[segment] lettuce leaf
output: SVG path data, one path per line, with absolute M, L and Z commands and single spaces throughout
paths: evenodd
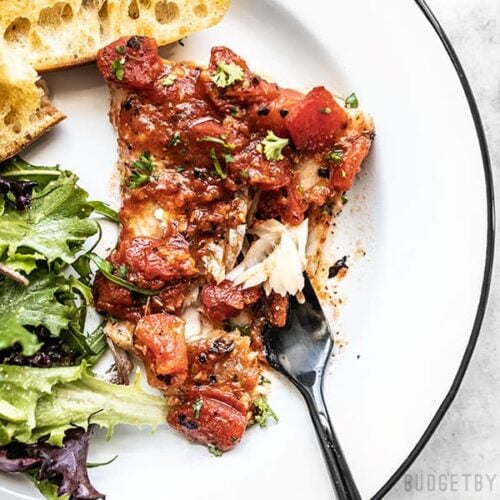
M 0 316 L 2 320 L 0 324 L 0 350 L 10 347 L 17 342 L 21 343 L 24 355 L 32 355 L 39 349 L 40 345 L 37 336 L 29 331 L 25 326 L 44 326 L 54 336 L 58 336 L 62 330 L 68 329 L 71 322 L 78 320 L 78 310 L 74 301 L 66 301 L 71 291 L 71 282 L 63 276 L 38 271 L 31 276 L 29 285 L 25 286 L 9 279 L 3 279 L 0 283 Z
M 89 444 L 94 426 L 90 426 L 88 430 L 78 427 L 73 427 L 67 431 L 62 447 L 53 446 L 43 441 L 29 445 L 22 443 L 14 442 L 0 449 L 0 471 L 9 473 L 18 472 L 25 472 L 42 494 L 49 499 L 63 498 L 77 500 L 90 500 L 105 499 L 104 495 L 98 492 L 90 481 L 87 469 L 87 460 Z
M 83 364 L 75 367 L 62 367 L 45 369 L 8 365 L 0 365 L 0 445 L 6 445 L 15 438 L 19 441 L 26 442 L 33 442 L 32 432 L 36 425 L 36 419 L 35 414 L 38 402 L 43 395 L 51 394 L 55 385 L 80 379 L 85 368 Z
M 15 205 L 6 204 L 0 220 L 0 254 L 8 267 L 29 273 L 33 270 L 37 261 L 45 261 L 49 264 L 56 262 L 71 264 L 87 239 L 98 232 L 97 222 L 88 219 L 94 208 L 88 201 L 88 194 L 76 185 L 78 179 L 74 174 L 54 168 L 36 167 L 23 162 L 24 168 L 19 167 L 18 163 L 10 164 L 0 170 L 2 177 L 6 179 L 10 178 L 36 180 L 43 177 L 44 182 L 38 183 L 41 187 L 33 192 L 30 207 L 20 212 Z
M 0 365 L 0 446 L 9 443 L 14 439 L 26 443 L 33 443 L 43 436 L 47 436 L 47 443 L 62 447 L 65 431 L 75 425 L 86 429 L 90 423 L 99 425 L 107 429 L 110 438 L 116 424 L 147 425 L 153 428 L 165 421 L 167 410 L 164 398 L 148 394 L 143 392 L 138 375 L 133 385 L 127 386 L 118 386 L 97 378 L 90 372 L 85 363 L 78 366 L 53 368 L 36 368 L 7 365 Z

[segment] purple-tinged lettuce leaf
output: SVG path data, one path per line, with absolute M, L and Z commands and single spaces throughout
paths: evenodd
M 0 193 L 6 195 L 9 193 L 14 197 L 16 208 L 19 210 L 24 210 L 28 208 L 31 202 L 32 198 L 33 189 L 37 186 L 37 182 L 27 181 L 21 181 L 7 178 L 0 176 Z
M 59 496 L 67 494 L 75 500 L 96 500 L 105 498 L 103 494 L 99 493 L 92 485 L 88 476 L 87 461 L 89 442 L 94 426 L 89 426 L 87 431 L 80 427 L 67 429 L 62 448 L 46 444 L 35 445 L 35 454 L 42 459 L 38 480 L 47 480 L 59 486 L 58 491 Z
M 51 445 L 41 440 L 37 443 L 29 445 L 24 443 L 14 442 L 0 449 L 0 471 L 9 473 L 24 472 L 30 471 L 30 475 L 37 486 L 49 486 L 43 483 L 48 483 L 57 486 L 57 497 L 67 495 L 73 500 L 97 500 L 105 498 L 103 494 L 99 493 L 91 483 L 88 475 L 87 462 L 89 442 L 94 426 L 90 425 L 87 431 L 80 427 L 71 428 L 66 431 L 62 447 Z

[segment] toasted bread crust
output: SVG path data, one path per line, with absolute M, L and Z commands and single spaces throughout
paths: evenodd
M 66 116 L 49 102 L 48 102 L 42 106 L 39 113 L 43 116 L 32 124 L 33 125 L 24 131 L 23 135 L 18 136 L 9 141 L 0 144 L 0 161 L 3 161 L 19 153 L 30 144 L 57 124 L 66 118 Z
M 37 71 L 44 72 L 78 66 L 95 60 L 98 50 L 121 36 L 130 35 L 148 36 L 155 38 L 159 46 L 172 43 L 193 33 L 210 27 L 218 23 L 229 8 L 230 0 L 132 0 L 126 2 L 122 0 L 68 0 L 55 3 L 51 0 L 39 0 L 35 8 L 26 0 L 9 0 L 0 11 L 0 30 L 4 35 L 0 43 L 28 61 Z
M 7 61 L 7 54 L 15 59 L 28 71 L 48 72 L 87 64 L 95 61 L 98 49 L 123 35 L 130 34 L 155 37 L 159 46 L 172 43 L 193 33 L 217 24 L 225 14 L 230 4 L 230 0 L 153 0 L 149 1 L 97 0 L 68 0 L 55 3 L 51 0 L 40 0 L 34 5 L 26 0 L 6 0 L 0 10 L 0 32 L 4 34 L 0 41 L 0 67 L 3 59 Z M 52 106 L 46 97 L 42 97 L 38 108 L 31 100 L 29 105 L 24 101 L 10 101 L 11 89 L 8 89 L 3 103 L 24 117 L 20 133 L 3 121 L 2 107 L 0 102 L 0 162 L 16 154 L 63 119 L 65 115 Z M 35 81 L 34 75 L 21 84 L 22 92 L 33 94 Z M 20 83 L 4 77 L 4 88 L 19 88 Z

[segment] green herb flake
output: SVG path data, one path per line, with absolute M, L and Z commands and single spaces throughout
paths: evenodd
M 117 272 L 118 276 L 123 279 L 127 279 L 128 275 L 128 269 L 126 265 L 125 264 L 121 264 L 118 269 Z
M 185 167 L 181 165 L 180 165 L 176 167 L 176 172 L 181 173 L 185 171 Z
M 224 154 L 224 160 L 226 164 L 233 163 L 235 160 L 234 156 L 230 154 Z
M 230 109 L 230 115 L 233 117 L 237 117 L 239 113 L 239 111 L 238 107 L 234 106 L 231 106 Z
M 345 205 L 348 203 L 348 199 L 345 195 L 345 193 L 343 193 L 341 197 L 341 200 L 344 206 Z
M 173 73 L 172 73 L 162 80 L 162 86 L 167 87 L 171 86 L 177 79 L 177 75 Z
M 270 417 L 277 423 L 279 422 L 279 418 L 269 405 L 267 401 L 264 397 L 261 397 L 254 401 L 253 400 L 254 414 L 254 418 L 256 423 L 262 428 L 267 427 L 267 422 Z
M 332 161 L 336 164 L 338 164 L 342 162 L 344 154 L 342 150 L 334 150 L 327 155 L 326 154 L 326 159 Z
M 117 53 L 122 55 L 125 54 L 126 50 L 124 45 L 119 45 L 115 47 L 115 50 Z
M 203 136 L 205 137 L 198 138 L 197 141 L 200 142 L 209 142 L 218 144 L 231 151 L 235 149 L 236 145 L 232 143 L 227 142 L 220 138 L 209 136 Z
M 174 147 L 178 145 L 180 143 L 181 137 L 179 132 L 175 132 L 172 136 L 167 145 L 167 147 Z
M 345 105 L 346 107 L 351 109 L 355 109 L 359 107 L 359 102 L 357 97 L 355 93 L 353 93 L 346 98 L 345 99 Z
M 250 337 L 251 335 L 251 331 L 249 325 L 240 325 L 236 326 L 236 328 L 239 332 L 241 336 L 246 337 Z
M 125 66 L 125 57 L 120 57 L 122 58 L 117 59 L 112 63 L 111 68 L 112 73 L 115 75 L 117 80 L 122 81 L 124 77 L 125 73 L 124 64 Z
M 223 181 L 227 178 L 227 174 L 226 173 L 223 169 L 214 149 L 211 149 L 210 154 L 210 158 L 212 161 L 216 175 L 220 177 Z
M 222 450 L 215 445 L 210 443 L 207 446 L 209 453 L 216 457 L 221 457 L 223 454 Z
M 330 114 L 332 111 L 330 107 L 325 107 L 324 109 L 323 107 L 320 111 L 321 114 Z
M 265 376 L 261 374 L 260 377 L 259 381 L 259 385 L 271 384 L 271 380 L 266 377 Z
M 279 161 L 284 159 L 282 152 L 285 147 L 289 144 L 289 140 L 284 138 L 277 137 L 273 132 L 269 130 L 267 135 L 261 143 L 263 147 L 264 154 L 267 159 L 273 161 Z
M 200 417 L 200 413 L 203 405 L 203 401 L 201 397 L 198 397 L 192 405 L 193 413 L 195 419 L 198 420 Z
M 131 175 L 129 179 L 129 187 L 133 189 L 137 188 L 141 186 L 150 180 L 150 177 L 155 167 L 154 163 L 152 162 L 150 153 L 146 151 L 140 155 L 140 159 L 133 163 L 131 167 Z
M 221 88 L 225 88 L 237 82 L 242 80 L 244 73 L 242 68 L 233 62 L 229 63 L 219 62 L 217 65 L 217 69 L 215 73 L 211 75 L 211 80 L 216 86 Z
M 249 170 L 247 169 L 245 169 L 240 172 L 240 176 L 244 178 L 249 178 Z

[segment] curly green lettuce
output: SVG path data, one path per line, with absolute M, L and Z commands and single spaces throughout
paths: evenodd
M 0 167 L 0 175 L 5 179 L 26 180 L 37 182 L 38 186 L 33 191 L 29 207 L 24 210 L 19 210 L 15 203 L 9 203 L 8 197 L 3 199 L 3 212 L 0 218 L 0 259 L 11 269 L 22 271 L 29 274 L 37 267 L 37 263 L 44 262 L 51 264 L 70 264 L 74 262 L 87 239 L 99 231 L 96 221 L 88 219 L 94 208 L 88 200 L 88 193 L 76 185 L 78 179 L 74 174 L 56 168 L 33 166 L 19 159 L 15 159 Z
M 72 289 L 70 280 L 61 275 L 36 271 L 30 277 L 30 284 L 26 286 L 6 278 L 0 281 L 0 330 L 0 351 L 17 343 L 21 344 L 24 355 L 33 355 L 41 346 L 37 336 L 25 327 L 42 325 L 54 336 L 58 336 L 62 330 L 68 329 L 71 322 L 78 320 L 78 309 L 74 301 L 67 300 L 72 293 Z
M 22 366 L 0 365 L 0 446 L 6 445 L 14 440 L 25 443 L 33 443 L 43 436 L 50 445 L 62 446 L 65 433 L 71 427 L 77 426 L 87 429 L 89 424 L 96 424 L 107 429 L 110 438 L 116 424 L 125 424 L 141 426 L 146 425 L 154 428 L 165 421 L 167 410 L 164 398 L 148 394 L 142 390 L 139 375 L 131 386 L 119 386 L 97 378 L 90 371 L 84 362 L 78 366 L 50 368 L 34 368 Z

